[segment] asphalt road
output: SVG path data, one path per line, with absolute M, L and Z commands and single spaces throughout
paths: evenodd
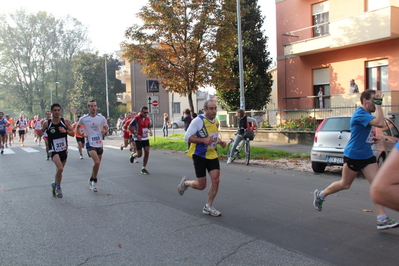
M 233 163 L 227 166 L 222 161 L 221 168 L 222 172 L 220 190 L 215 201 L 215 207 L 223 213 L 222 217 L 210 217 L 201 213 L 208 192 L 188 189 L 183 196 L 177 194 L 177 185 L 183 175 L 194 177 L 192 162 L 184 153 L 159 150 L 152 150 L 147 170 L 152 174 L 145 176 L 140 174 L 140 164 L 131 164 L 128 160 L 129 152 L 118 148 L 119 139 L 111 141 L 105 139 L 105 150 L 99 176 L 99 193 L 89 191 L 87 180 L 90 175 L 92 161 L 86 157 L 80 161 L 72 140 L 67 164 L 64 173 L 63 187 L 64 199 L 52 198 L 50 185 L 54 174 L 54 164 L 50 161 L 45 161 L 45 150 L 34 144 L 30 135 L 24 148 L 16 145 L 0 157 L 1 176 L 0 181 L 1 244 L 0 253 L 0 265 L 236 265 L 398 265 L 396 251 L 399 239 L 399 229 L 380 231 L 376 229 L 375 213 L 366 211 L 374 209 L 368 194 L 369 185 L 365 179 L 356 179 L 351 189 L 329 197 L 325 202 L 323 212 L 317 212 L 312 205 L 314 188 L 323 188 L 340 177 L 336 176 L 314 174 Z M 389 217 L 399 218 L 396 212 L 388 211 Z

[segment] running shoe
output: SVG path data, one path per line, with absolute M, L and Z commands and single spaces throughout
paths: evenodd
M 56 191 L 55 182 L 52 182 L 51 184 L 53 197 L 56 197 Z
M 121 144 L 120 149 L 120 150 L 124 150 L 123 149 L 124 144 Z
M 93 190 L 93 183 L 95 182 L 91 181 L 90 180 L 89 178 L 88 182 L 90 186 L 90 190 Z
M 377 229 L 381 230 L 393 228 L 399 226 L 399 224 L 397 220 L 391 219 L 387 217 L 382 221 L 377 221 Z
M 93 184 L 92 191 L 94 192 L 98 192 L 98 186 L 97 182 L 94 182 L 93 180 Z
M 83 157 L 84 156 L 80 155 L 80 159 L 83 159 Z
M 130 159 L 129 159 L 132 164 L 134 161 L 134 159 L 133 152 L 130 156 Z
M 46 160 L 48 161 L 49 160 L 49 156 L 47 156 Z
M 134 163 L 139 163 L 139 161 L 135 159 L 134 158 Z
M 217 210 L 212 206 L 207 207 L 206 205 L 205 205 L 202 212 L 204 213 L 202 214 L 206 214 L 217 217 L 217 216 L 221 216 L 221 212 Z
M 1 154 L 5 153 L 4 152 L 4 149 L 1 149 Z
M 324 201 L 325 200 L 320 199 L 319 195 L 321 192 L 320 190 L 316 189 L 314 192 L 314 197 L 313 206 L 314 206 L 316 210 L 321 211 L 322 211 L 322 205 Z
M 62 190 L 60 186 L 59 188 L 56 188 L 56 194 L 58 198 L 63 198 Z
M 230 164 L 232 162 L 232 158 L 230 157 L 228 157 L 227 164 Z
M 141 174 L 149 175 L 149 173 L 145 168 L 141 170 Z
M 181 181 L 180 184 L 179 183 L 177 190 L 178 188 L 178 193 L 181 195 L 183 195 L 185 191 L 188 187 L 185 183 L 188 179 L 187 178 L 187 177 L 184 176 Z

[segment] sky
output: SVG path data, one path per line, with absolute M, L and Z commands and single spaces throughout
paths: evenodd
M 20 0 L 16 1 L 2 1 L 0 14 L 6 14 L 13 13 L 17 10 L 24 9 L 29 13 L 35 13 L 39 11 L 44 11 L 55 16 L 57 18 L 69 15 L 75 18 L 84 24 L 88 29 L 88 34 L 93 48 L 103 54 L 109 54 L 119 50 L 119 44 L 124 40 L 124 33 L 126 29 L 134 24 L 141 24 L 139 19 L 134 15 L 139 12 L 141 7 L 147 3 L 147 0 L 119 0 L 115 2 L 109 2 L 89 0 L 70 0 L 62 4 L 58 1 L 50 0 Z M 258 3 L 261 7 L 262 16 L 266 16 L 264 24 L 265 35 L 269 38 L 268 45 L 268 49 L 273 61 L 276 61 L 276 37 L 275 0 L 258 0 Z

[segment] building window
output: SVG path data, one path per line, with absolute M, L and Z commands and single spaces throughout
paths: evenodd
M 322 68 L 318 69 L 314 69 L 313 72 L 313 81 L 314 101 L 314 107 L 317 108 L 329 108 L 331 107 L 330 98 L 330 72 L 329 68 Z
M 175 113 L 179 114 L 181 113 L 180 102 L 174 102 L 173 105 L 173 113 L 177 114 Z
M 325 1 L 317 4 L 312 5 L 312 10 L 313 30 L 313 37 L 323 36 L 329 34 L 329 1 Z
M 388 91 L 388 59 L 381 59 L 383 60 L 379 60 L 366 62 L 366 67 L 367 83 L 366 85 L 368 89 L 379 90 L 384 91 Z

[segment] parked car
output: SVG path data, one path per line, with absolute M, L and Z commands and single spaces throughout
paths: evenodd
M 184 121 L 180 120 L 175 120 L 177 121 L 173 121 L 172 125 L 174 129 L 180 128 L 184 128 Z
M 350 128 L 350 122 L 351 116 L 332 116 L 324 119 L 315 132 L 314 143 L 311 152 L 311 162 L 313 171 L 319 173 L 324 172 L 327 165 L 344 165 L 344 158 L 343 153 L 348 141 L 349 141 L 351 135 Z M 375 144 L 373 144 L 372 149 L 379 165 L 381 166 L 389 154 L 393 147 L 399 140 L 399 130 L 389 119 L 385 119 L 386 126 L 382 128 L 375 128 L 374 135 L 380 140 Z

